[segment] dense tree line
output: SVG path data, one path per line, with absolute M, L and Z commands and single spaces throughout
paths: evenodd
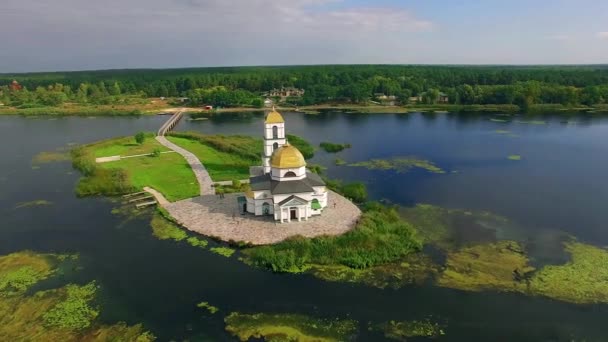
M 260 106 L 260 94 L 271 89 L 290 86 L 306 89 L 305 95 L 294 102 L 302 105 L 332 102 L 351 102 L 360 103 L 373 99 L 376 93 L 394 96 L 404 103 L 412 96 L 420 96 L 425 103 L 437 103 L 441 91 L 447 95 L 451 104 L 516 104 L 524 107 L 533 104 L 593 105 L 608 102 L 608 66 L 430 66 L 364 65 L 332 66 L 248 67 L 150 70 L 144 69 L 21 74 L 0 74 L 0 101 L 16 105 L 38 104 L 54 105 L 67 101 L 110 104 L 125 101 L 125 94 L 140 97 L 190 97 L 196 105 L 205 103 L 223 106 L 247 105 Z M 25 88 L 21 92 L 11 91 L 8 86 L 14 78 Z

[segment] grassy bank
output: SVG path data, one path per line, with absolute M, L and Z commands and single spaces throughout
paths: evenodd
M 206 135 L 190 132 L 185 133 L 181 132 L 171 132 L 167 139 L 179 146 L 195 154 L 203 164 L 209 173 L 213 181 L 240 180 L 245 179 L 249 177 L 249 167 L 253 165 L 261 165 L 260 153 L 262 150 L 262 140 L 247 136 L 234 136 Z
M 415 235 L 413 227 L 400 219 L 398 214 L 393 208 L 389 208 L 378 205 L 369 205 L 361 217 L 355 229 L 341 236 L 329 237 L 320 237 L 311 239 L 299 238 L 293 238 L 274 245 L 249 248 L 243 252 L 246 257 L 246 262 L 259 267 L 270 269 L 276 272 L 288 272 L 297 273 L 305 271 L 317 265 L 340 265 L 355 269 L 363 269 L 395 261 L 421 249 L 421 243 Z
M 199 194 L 198 184 L 190 167 L 180 154 L 174 153 L 163 153 L 157 156 L 142 156 L 104 163 L 96 163 L 95 158 L 119 155 L 126 156 L 151 153 L 155 150 L 163 151 L 167 150 L 155 140 L 153 134 L 148 134 L 143 144 L 137 144 L 132 137 L 116 138 L 82 146 L 72 150 L 72 159 L 74 167 L 83 173 L 83 177 L 79 182 L 76 190 L 78 195 L 82 196 L 95 195 L 118 195 L 143 189 L 143 187 L 148 186 L 160 191 L 168 200 L 173 201 L 193 197 Z
M 10 107 L 0 107 L 0 115 L 46 116 L 134 116 L 148 114 L 156 114 L 163 111 L 168 107 L 166 102 L 157 100 L 146 100 L 142 103 L 122 105 L 102 105 L 84 104 L 68 103 L 58 106 L 46 106 L 26 108 Z

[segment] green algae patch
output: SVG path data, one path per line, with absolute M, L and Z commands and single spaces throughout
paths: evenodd
M 386 338 L 392 339 L 400 341 L 405 341 L 409 338 L 418 337 L 434 338 L 445 335 L 445 326 L 442 325 L 429 319 L 425 319 L 423 320 L 401 321 L 391 321 L 378 325 L 377 329 L 381 330 Z
M 348 163 L 344 160 L 340 158 L 336 158 L 335 161 L 335 165 L 338 166 L 342 166 L 347 164 Z
M 515 123 L 522 124 L 539 125 L 543 125 L 547 124 L 546 121 L 538 120 L 516 120 Z
M 44 206 L 48 206 L 54 204 L 50 201 L 41 199 L 40 200 L 36 200 L 18 203 L 15 207 L 15 209 L 19 209 L 31 207 Z
M 196 247 L 203 248 L 207 247 L 208 243 L 208 241 L 194 237 L 190 237 L 185 240 L 193 247 Z
M 501 241 L 490 244 L 482 244 L 464 248 L 447 254 L 445 268 L 436 282 L 439 286 L 471 291 L 494 290 L 524 292 L 527 288 L 526 281 L 534 268 L 529 265 L 529 261 L 521 245 L 513 241 Z
M 26 292 L 28 288 L 40 281 L 46 279 L 53 274 L 58 260 L 55 256 L 48 254 L 38 254 L 28 251 L 14 253 L 0 257 L 0 297 L 4 297 L 22 294 Z
M 396 157 L 391 159 L 372 159 L 368 161 L 364 161 L 348 164 L 348 166 L 357 167 L 363 167 L 372 170 L 393 170 L 402 173 L 407 172 L 414 168 L 418 168 L 423 169 L 429 172 L 441 174 L 446 172 L 430 161 L 413 157 Z
M 549 265 L 542 268 L 532 277 L 530 286 L 532 291 L 537 294 L 565 301 L 582 304 L 589 303 L 608 303 L 608 249 L 597 247 L 577 242 L 567 242 L 565 245 L 565 250 L 571 254 L 571 261 L 562 265 Z
M 43 164 L 48 163 L 68 161 L 70 160 L 70 155 L 66 152 L 48 151 L 46 152 L 41 152 L 36 155 L 32 160 L 32 164 Z
M 218 312 L 219 310 L 219 308 L 208 303 L 209 302 L 204 301 L 197 304 L 198 309 L 199 308 L 202 308 L 208 311 L 209 313 L 214 314 Z
M 411 224 L 416 230 L 418 236 L 422 239 L 425 244 L 431 244 L 436 247 L 443 250 L 450 250 L 473 243 L 488 242 L 494 242 L 498 235 L 513 235 L 509 233 L 512 228 L 508 219 L 488 212 L 475 212 L 459 209 L 452 209 L 426 204 L 418 204 L 413 207 L 400 207 L 399 213 L 403 220 Z
M 421 253 L 417 253 L 408 256 L 401 261 L 373 267 L 365 269 L 355 269 L 341 265 L 312 265 L 309 272 L 316 277 L 326 281 L 339 282 L 361 283 L 365 285 L 382 289 L 387 288 L 397 289 L 404 286 L 414 284 L 421 285 L 430 281 L 435 278 L 440 271 L 440 266 L 434 263 L 429 256 Z
M 510 160 L 518 161 L 522 159 L 523 158 L 519 155 L 509 155 L 508 158 Z
M 236 250 L 231 248 L 225 247 L 212 247 L 214 248 L 210 248 L 210 251 L 216 254 L 221 255 L 228 258 L 232 256 L 236 251 Z
M 8 341 L 106 341 L 113 340 L 147 342 L 154 340 L 154 336 L 138 325 L 129 327 L 122 323 L 110 326 L 102 326 L 94 323 L 99 311 L 92 306 L 97 288 L 94 282 L 82 286 L 71 284 L 63 287 L 36 292 L 27 296 L 27 289 L 57 273 L 62 272 L 58 269 L 62 261 L 73 260 L 78 257 L 71 255 L 38 254 L 26 251 L 0 256 L 0 339 Z
M 237 337 L 240 341 L 247 341 L 252 338 L 263 339 L 270 342 L 288 341 L 309 342 L 334 342 L 351 340 L 357 331 L 357 325 L 356 321 L 350 320 L 325 320 L 297 314 L 270 314 L 266 313 L 246 314 L 234 312 L 225 318 L 226 327 L 226 331 Z
M 65 289 L 65 299 L 57 304 L 42 316 L 46 326 L 76 330 L 80 330 L 89 327 L 94 319 L 99 315 L 99 311 L 92 307 L 90 303 L 95 297 L 97 286 L 94 281 L 84 286 L 71 285 L 67 285 Z
M 151 224 L 153 235 L 157 238 L 161 240 L 168 240 L 181 241 L 187 239 L 188 237 L 187 233 L 159 214 L 155 213 L 150 224 Z
M 494 130 L 494 133 L 501 134 L 510 134 L 510 131 L 506 130 Z

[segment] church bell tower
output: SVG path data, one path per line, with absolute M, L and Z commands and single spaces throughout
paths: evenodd
M 264 151 L 262 156 L 264 173 L 267 174 L 271 172 L 270 159 L 274 151 L 286 144 L 285 129 L 285 122 L 281 114 L 275 110 L 273 105 L 272 111 L 268 113 L 265 120 L 264 139 Z

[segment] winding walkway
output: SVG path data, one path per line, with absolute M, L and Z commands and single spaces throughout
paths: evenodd
M 157 141 L 164 146 L 178 153 L 184 157 L 192 169 L 199 184 L 199 191 L 200 195 L 214 195 L 215 191 L 212 180 L 208 172 L 199 159 L 192 153 L 169 141 L 164 135 L 167 129 L 162 129 L 166 126 L 164 124 L 159 133 L 160 134 L 156 138 Z M 172 121 L 175 115 L 179 115 L 182 113 L 178 111 L 168 122 Z

